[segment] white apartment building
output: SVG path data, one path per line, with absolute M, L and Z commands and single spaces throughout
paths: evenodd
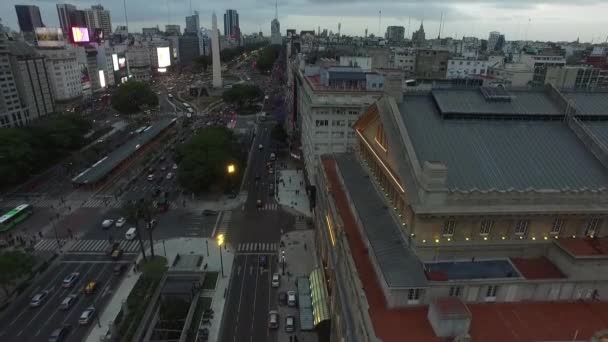
M 406 76 L 410 76 L 415 74 L 416 60 L 416 54 L 415 49 L 407 48 L 398 48 L 396 49 L 392 49 L 389 59 L 389 68 L 398 69 L 403 70 Z
M 531 86 L 534 74 L 534 71 L 527 64 L 519 63 L 508 63 L 504 64 L 497 64 L 488 68 L 487 77 L 484 81 L 484 86 L 494 86 L 501 85 L 505 87 L 513 87 L 515 88 Z
M 151 66 L 152 66 L 150 53 L 150 49 L 146 43 L 147 42 L 136 42 L 127 48 L 127 56 L 129 71 L 129 75 L 133 77 L 135 80 L 142 81 L 149 81 L 151 77 Z
M 462 59 L 449 59 L 447 64 L 446 75 L 446 79 L 463 79 L 472 77 L 477 76 L 484 76 L 487 74 L 488 64 L 488 60 L 473 60 L 461 58 Z
M 21 103 L 15 78 L 11 67 L 9 51 L 6 34 L 0 32 L 0 127 L 11 127 L 27 125 L 29 121 L 29 113 L 26 107 Z
M 77 49 L 81 47 L 68 47 L 64 49 L 38 49 L 39 54 L 47 57 L 47 67 L 53 90 L 54 96 L 56 101 L 68 101 L 82 96 L 83 92 L 81 81 L 81 68 L 78 62 Z
M 359 68 L 337 66 L 326 68 L 312 67 L 300 67 L 296 72 L 297 81 L 293 85 L 298 87 L 297 96 L 298 125 L 301 130 L 302 153 L 309 179 L 314 182 L 316 169 L 320 155 L 325 154 L 352 151 L 356 142 L 355 133 L 352 127 L 356 121 L 368 106 L 381 96 L 384 88 L 384 76 L 375 72 L 365 72 Z
M 566 64 L 566 60 L 564 56 L 560 55 L 550 54 L 535 54 L 521 53 L 519 56 L 519 62 L 526 65 L 533 70 L 533 78 L 532 83 L 536 86 L 541 86 L 545 83 L 546 71 L 549 66 L 563 66 Z

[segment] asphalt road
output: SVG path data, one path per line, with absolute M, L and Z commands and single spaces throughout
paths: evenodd
M 277 333 L 268 329 L 268 312 L 278 308 L 278 292 L 270 286 L 272 273 L 277 272 L 276 256 L 271 254 L 242 254 L 236 256 L 233 265 L 232 276 L 228 299 L 228 306 L 225 310 L 224 324 L 222 338 L 223 342 L 238 342 L 277 341 Z M 260 258 L 263 255 L 270 261 L 267 267 L 260 267 Z
M 51 269 L 35 280 L 34 284 L 12 305 L 3 313 L 0 319 L 0 340 L 5 342 L 46 341 L 51 332 L 65 324 L 69 324 L 73 328 L 65 341 L 83 341 L 94 321 L 87 325 L 79 325 L 78 320 L 83 310 L 88 307 L 93 306 L 100 312 L 110 299 L 113 291 L 123 275 L 119 276 L 113 275 L 114 262 L 104 255 L 93 256 L 89 255 L 86 256 L 87 261 L 71 260 L 80 258 L 72 254 L 72 258 L 53 265 Z M 51 289 L 50 294 L 40 307 L 30 308 L 29 303 L 33 294 L 45 289 Z M 72 272 L 80 272 L 80 277 L 77 283 L 71 288 L 61 288 L 61 281 Z M 78 300 L 72 307 L 65 311 L 59 310 L 59 306 L 65 297 L 71 294 L 78 294 Z M 88 281 L 97 281 L 97 289 L 92 295 L 84 295 L 83 288 Z M 133 262 L 126 257 L 119 262 L 128 264 Z

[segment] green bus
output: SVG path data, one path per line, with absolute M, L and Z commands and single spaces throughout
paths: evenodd
M 21 204 L 0 217 L 0 232 L 5 232 L 10 230 L 16 226 L 16 225 L 30 216 L 33 212 L 33 207 L 29 204 Z

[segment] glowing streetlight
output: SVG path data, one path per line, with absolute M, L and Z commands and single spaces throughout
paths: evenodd
M 222 256 L 221 248 L 224 243 L 224 234 L 219 234 L 217 237 L 217 242 L 219 247 L 220 257 L 221 269 L 222 277 L 224 277 L 223 263 Z
M 236 172 L 236 168 L 234 164 L 230 164 L 227 166 L 227 170 L 228 174 L 232 174 Z

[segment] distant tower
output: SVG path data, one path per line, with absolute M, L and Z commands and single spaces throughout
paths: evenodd
M 276 1 L 276 0 L 275 1 L 275 17 L 271 22 L 271 44 L 274 45 L 281 45 L 282 43 L 282 37 L 280 31 L 280 23 L 278 19 L 278 5 Z
M 222 86 L 221 68 L 220 59 L 219 34 L 217 26 L 217 18 L 215 12 L 213 12 L 212 17 L 212 52 L 212 59 L 213 77 L 212 84 L 214 88 L 221 88 Z
M 365 38 L 367 38 L 368 34 L 368 28 L 366 28 L 365 31 Z

